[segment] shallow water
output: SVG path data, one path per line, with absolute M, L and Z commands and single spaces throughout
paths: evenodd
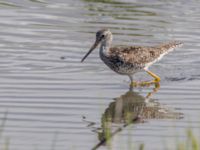
M 41 150 L 45 149 L 60 150 L 76 149 L 87 150 L 92 148 L 99 143 L 98 132 L 102 134 L 102 117 L 110 110 L 110 106 L 118 106 L 120 111 L 125 111 L 127 106 L 133 105 L 134 111 L 130 108 L 130 114 L 134 118 L 135 112 L 141 112 L 143 120 L 131 123 L 124 127 L 124 118 L 113 118 L 112 130 L 123 129 L 113 136 L 110 148 L 115 150 L 120 149 L 129 149 L 133 146 L 137 147 L 140 143 L 144 143 L 146 149 L 151 150 L 175 147 L 176 139 L 185 139 L 187 127 L 192 127 L 195 133 L 199 133 L 200 122 L 199 118 L 200 114 L 199 102 L 200 98 L 200 80 L 199 39 L 200 13 L 198 1 L 168 1 L 126 0 L 114 2 L 100 3 L 90 0 L 85 1 L 59 0 L 2 0 L 0 4 L 0 91 L 0 108 L 2 124 L 1 138 L 2 147 L 9 141 L 9 150 Z M 111 71 L 100 61 L 97 50 L 90 55 L 83 64 L 79 62 L 95 40 L 95 31 L 107 26 L 114 33 L 114 44 L 139 45 L 153 45 L 158 43 L 175 39 L 184 42 L 184 46 L 171 53 L 154 65 L 150 69 L 161 77 L 160 89 L 149 98 L 145 96 L 154 89 L 153 87 L 136 89 L 127 96 L 129 80 L 126 76 L 120 76 Z M 151 79 L 143 72 L 135 75 L 134 80 L 144 80 Z M 142 109 L 135 104 L 136 97 L 140 102 L 140 106 L 149 99 L 149 105 L 145 105 L 146 109 Z M 99 149 L 109 149 L 109 146 L 101 145 Z M 149 113 L 145 116 L 144 110 Z

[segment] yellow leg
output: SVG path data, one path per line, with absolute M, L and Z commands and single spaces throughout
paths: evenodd
M 142 82 L 137 85 L 142 86 L 150 86 L 152 84 L 159 83 L 160 81 L 160 77 L 153 73 L 153 72 L 146 70 L 145 71 L 155 79 L 151 81 Z
M 138 82 L 134 81 L 133 80 L 130 84 L 130 87 L 136 87 L 140 84 Z
M 152 72 L 147 70 L 145 70 L 146 72 L 154 78 L 155 79 L 151 81 L 139 82 L 132 81 L 132 77 L 131 80 L 130 87 L 134 87 L 143 86 L 143 87 L 152 85 L 153 84 L 159 83 L 161 79 L 159 79 L 161 78 Z
M 154 78 L 153 82 L 154 80 L 154 83 L 156 83 L 160 82 L 161 79 L 159 79 L 161 78 L 152 72 L 147 70 L 145 71 Z
M 153 84 L 154 84 L 156 83 L 151 81 L 149 82 L 150 81 L 142 82 L 132 81 L 130 84 L 130 88 L 137 87 L 148 87 Z
M 146 97 L 147 98 L 149 98 L 160 89 L 160 83 L 158 82 L 159 83 L 154 83 L 154 86 L 153 91 L 149 92 Z

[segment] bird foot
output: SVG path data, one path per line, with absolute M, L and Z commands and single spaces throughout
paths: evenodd
M 148 87 L 154 83 L 150 81 L 142 81 L 144 82 L 140 82 L 139 85 L 139 86 L 144 87 Z
M 141 86 L 149 86 L 153 84 L 156 84 L 154 85 L 159 84 L 160 80 L 160 79 L 155 78 L 157 79 L 150 81 L 145 81 L 140 83 Z
M 135 82 L 136 81 L 132 82 L 131 81 L 130 87 L 148 87 L 154 84 L 155 86 L 159 84 L 160 79 L 156 79 L 152 81 Z
M 148 82 L 137 82 L 135 81 L 130 83 L 130 87 L 148 87 L 152 84 L 154 83 Z
M 130 83 L 130 87 L 137 87 L 139 83 L 139 82 L 134 81 Z

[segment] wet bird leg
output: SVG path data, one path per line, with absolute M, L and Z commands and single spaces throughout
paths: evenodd
M 137 82 L 132 80 L 132 77 L 130 77 L 131 80 L 130 87 L 147 86 L 149 86 L 156 83 L 159 83 L 161 79 L 159 79 L 161 78 L 152 72 L 148 70 L 145 70 L 146 72 L 154 78 L 155 79 L 151 81 Z
M 157 83 L 160 82 L 161 79 L 159 79 L 161 78 L 152 72 L 147 70 L 145 71 L 154 78 L 154 80 L 149 82 Z
M 147 86 L 155 83 L 159 83 L 161 79 L 159 79 L 161 78 L 152 72 L 148 70 L 145 70 L 148 74 L 154 78 L 154 80 L 145 82 L 141 82 L 140 84 L 141 86 L 145 86 L 146 85 Z

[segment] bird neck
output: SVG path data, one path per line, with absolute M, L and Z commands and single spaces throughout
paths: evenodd
M 110 40 L 105 40 L 101 42 L 100 51 L 99 52 L 101 57 L 106 55 L 106 57 L 109 53 L 109 51 L 111 44 L 112 41 Z

